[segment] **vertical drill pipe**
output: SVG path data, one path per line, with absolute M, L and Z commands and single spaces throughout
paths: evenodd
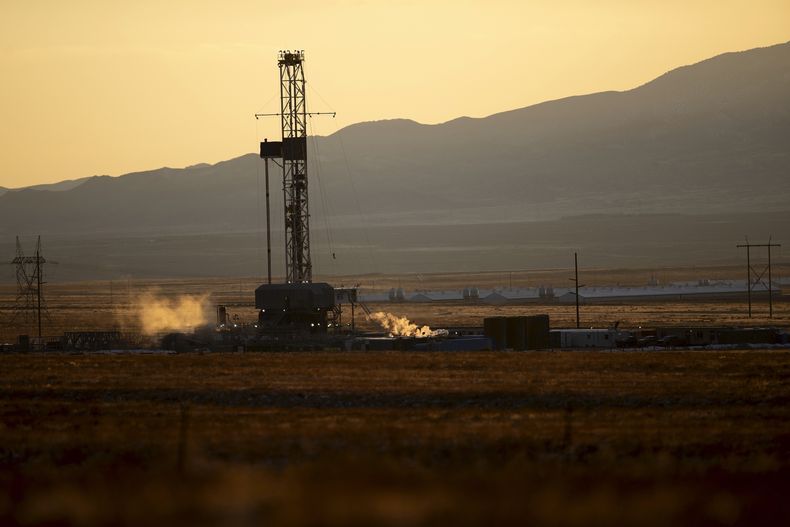
M 752 281 L 751 277 L 750 254 L 750 247 L 747 242 L 747 290 L 748 312 L 748 317 L 751 318 L 752 316 L 752 306 L 751 297 Z
M 267 268 L 268 284 L 272 284 L 272 278 L 271 247 L 271 234 L 270 203 L 269 180 L 269 175 L 268 156 L 265 160 L 265 188 L 266 210 L 266 220 L 267 242 Z

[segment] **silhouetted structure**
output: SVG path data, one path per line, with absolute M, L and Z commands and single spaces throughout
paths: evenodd
M 310 252 L 309 213 L 307 157 L 307 117 L 321 113 L 308 113 L 306 107 L 306 86 L 303 67 L 304 51 L 280 51 L 278 59 L 280 78 L 280 112 L 276 114 L 255 114 L 256 118 L 267 115 L 279 116 L 281 120 L 282 141 L 278 142 L 266 140 L 260 144 L 260 156 L 266 161 L 267 187 L 267 252 L 269 279 L 267 284 L 259 286 L 255 292 L 255 305 L 259 312 L 259 323 L 264 331 L 272 333 L 325 333 L 330 325 L 337 328 L 339 315 L 337 308 L 338 304 L 334 288 L 327 283 L 312 283 L 312 266 Z M 271 284 L 269 203 L 268 198 L 268 160 L 278 158 L 282 160 L 283 180 L 286 284 Z
M 280 77 L 280 114 L 255 114 L 256 118 L 263 116 L 277 116 L 281 117 L 282 142 L 264 141 L 261 145 L 260 156 L 265 159 L 282 158 L 284 203 L 286 282 L 291 283 L 310 283 L 312 279 L 312 267 L 310 251 L 308 183 L 307 160 L 307 117 L 315 115 L 335 115 L 335 112 L 306 112 L 306 86 L 303 67 L 304 51 L 280 51 L 278 62 Z
M 769 311 L 769 318 L 772 318 L 773 312 L 773 289 L 772 282 L 771 247 L 781 247 L 781 244 L 772 244 L 770 236 L 767 244 L 750 244 L 747 237 L 746 243 L 737 245 L 738 248 L 746 248 L 747 256 L 747 291 L 748 315 L 751 319 L 752 313 L 752 292 L 755 286 L 762 285 L 768 291 Z M 754 269 L 751 263 L 751 248 L 767 248 L 767 266 L 760 271 Z M 767 272 L 767 286 L 763 279 Z
M 46 260 L 41 253 L 41 236 L 37 238 L 35 256 L 25 256 L 20 239 L 16 236 L 16 256 L 11 262 L 16 268 L 17 294 L 10 325 L 32 329 L 35 323 L 38 339 L 42 338 L 42 313 L 46 314 L 46 306 L 43 291 L 43 270 Z
M 575 285 L 575 292 L 574 294 L 575 298 L 576 320 L 576 328 L 580 328 L 580 305 L 579 288 L 584 286 L 583 284 L 579 284 L 578 271 L 578 253 L 574 252 L 574 278 L 570 279 Z

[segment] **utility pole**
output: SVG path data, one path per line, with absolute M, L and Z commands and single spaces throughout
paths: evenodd
M 37 315 L 38 337 L 40 343 L 42 336 L 42 324 L 41 320 L 42 298 L 42 288 L 41 249 L 40 235 L 37 244 L 35 260 L 36 262 L 36 268 L 35 272 L 37 284 L 36 290 L 37 294 Z
M 770 236 L 769 241 L 767 249 L 768 257 L 768 280 L 769 302 L 769 318 L 772 318 L 773 314 L 772 299 L 772 284 L 771 261 L 771 251 Z
M 576 251 L 574 254 L 574 260 L 575 278 L 569 279 L 575 283 L 575 298 L 576 320 L 576 329 L 580 328 L 580 312 L 579 289 L 580 287 L 584 287 L 584 284 L 579 284 L 578 271 L 578 257 Z
M 748 311 L 748 315 L 750 319 L 752 316 L 751 287 L 752 287 L 751 278 L 751 274 L 750 251 L 751 247 L 748 243 L 748 238 L 747 241 L 746 247 L 747 253 L 747 291 Z
M 772 274 L 771 247 L 781 247 L 780 244 L 771 243 L 771 237 L 769 236 L 768 243 L 760 244 L 753 244 L 748 241 L 748 236 L 746 239 L 746 243 L 737 245 L 736 248 L 745 248 L 747 253 L 747 289 L 748 317 L 752 318 L 752 291 L 754 286 L 760 284 L 768 290 L 769 318 L 773 318 L 773 312 L 772 297 L 773 293 L 772 282 Z M 751 264 L 751 248 L 766 248 L 768 259 L 767 267 L 759 272 Z M 768 278 L 768 285 L 763 281 L 763 277 L 767 272 Z
M 576 328 L 578 329 L 580 326 L 580 319 L 579 296 L 579 292 L 578 269 L 578 259 L 576 251 L 574 254 L 575 274 L 574 282 L 575 284 L 575 296 L 576 318 Z

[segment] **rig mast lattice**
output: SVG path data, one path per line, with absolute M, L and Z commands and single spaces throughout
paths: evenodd
M 312 283 L 312 266 L 310 253 L 307 154 L 307 120 L 305 82 L 303 66 L 304 51 L 280 51 L 279 56 L 280 90 L 283 166 L 283 182 L 286 250 L 285 255 L 286 279 L 288 283 Z

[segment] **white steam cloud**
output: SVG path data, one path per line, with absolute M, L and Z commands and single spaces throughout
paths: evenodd
M 374 312 L 369 317 L 383 328 L 388 331 L 391 336 L 405 336 L 423 338 L 428 337 L 443 336 L 447 335 L 447 330 L 433 330 L 428 326 L 424 326 L 420 327 L 404 317 L 399 317 L 390 313 L 384 312 Z
M 207 302 L 208 295 L 193 296 L 189 295 L 184 295 L 173 299 L 169 298 L 159 297 L 152 293 L 145 293 L 138 298 L 135 316 L 144 334 L 151 335 L 168 331 L 187 331 L 207 323 L 209 319 Z

